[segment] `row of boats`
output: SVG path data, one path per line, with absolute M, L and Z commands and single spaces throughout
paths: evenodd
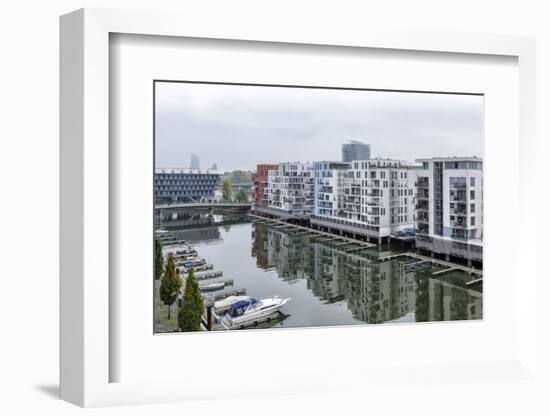
M 214 302 L 213 310 L 213 315 L 217 322 L 221 324 L 224 328 L 229 330 L 236 329 L 242 329 L 246 327 L 256 325 L 262 322 L 269 322 L 277 319 L 281 309 L 286 303 L 290 301 L 290 298 L 281 298 L 277 296 L 259 299 L 254 298 L 246 295 L 231 295 Z M 187 244 L 180 250 L 175 251 L 174 255 L 176 262 L 176 266 L 184 276 L 188 274 L 191 269 L 196 271 L 213 269 L 213 265 L 209 265 L 204 258 L 200 258 L 197 251 Z M 211 293 L 225 288 L 226 284 L 232 284 L 232 280 L 228 281 L 209 281 L 199 283 L 199 289 L 203 292 Z M 183 296 L 183 292 L 180 290 L 180 300 Z

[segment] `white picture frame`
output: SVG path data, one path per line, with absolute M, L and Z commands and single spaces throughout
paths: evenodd
M 474 34 L 371 32 L 367 30 L 340 34 L 312 31 L 306 32 L 268 22 L 218 22 L 208 27 L 189 16 L 158 13 L 93 9 L 83 9 L 61 17 L 61 340 L 61 398 L 81 406 L 97 406 L 178 401 L 213 397 L 212 392 L 203 389 L 207 381 L 204 374 L 193 374 L 181 383 L 167 382 L 111 382 L 110 365 L 119 358 L 110 348 L 110 290 L 109 276 L 110 270 L 109 252 L 111 217 L 109 200 L 111 161 L 109 157 L 109 37 L 112 33 L 273 42 L 364 48 L 510 56 L 518 59 L 519 75 L 519 122 L 520 210 L 526 213 L 535 196 L 534 183 L 530 181 L 527 168 L 534 158 L 535 146 L 535 43 L 533 38 L 503 35 Z M 437 366 L 418 364 L 416 376 L 423 380 L 432 380 L 442 369 L 466 382 L 469 372 L 483 370 L 485 378 L 521 381 L 536 378 L 536 311 L 535 299 L 537 274 L 532 250 L 520 243 L 518 247 L 518 258 L 522 265 L 522 285 L 518 290 L 517 319 L 522 323 L 519 328 L 517 354 L 499 362 L 442 363 Z M 289 381 L 280 374 L 270 374 L 270 384 L 250 383 L 245 395 L 283 393 L 331 392 L 348 386 L 340 380 L 349 378 L 360 385 L 373 385 L 381 379 L 391 380 L 400 370 L 385 368 L 372 369 L 366 374 L 359 369 L 343 368 L 329 372 L 332 382 L 318 382 L 318 373 L 306 373 Z M 521 242 L 536 242 L 534 215 L 521 215 Z M 217 397 L 237 397 L 241 394 L 233 389 L 225 389 Z M 293 330 L 292 337 L 303 337 L 301 330 Z M 284 384 L 285 388 L 273 390 L 274 386 Z

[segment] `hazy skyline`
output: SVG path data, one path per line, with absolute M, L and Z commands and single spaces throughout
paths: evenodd
M 441 156 L 482 156 L 483 120 L 483 96 L 439 94 L 249 86 L 173 83 L 156 83 L 156 162 L 156 167 L 189 167 L 191 154 L 199 155 L 201 168 L 208 168 L 215 164 L 222 170 L 254 170 L 256 164 L 292 161 L 341 160 L 341 145 L 349 140 L 358 140 L 371 144 L 371 157 L 392 158 L 412 162 L 417 158 Z

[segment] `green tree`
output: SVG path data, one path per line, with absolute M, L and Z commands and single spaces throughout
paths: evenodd
M 168 319 L 170 319 L 170 308 L 177 298 L 179 291 L 181 287 L 181 279 L 176 270 L 175 265 L 175 259 L 173 253 L 169 253 L 166 266 L 164 271 L 164 275 L 161 281 L 160 292 L 160 297 L 163 303 L 168 306 Z
M 233 191 L 232 182 L 230 178 L 226 177 L 223 182 L 223 186 L 222 190 L 223 194 L 223 198 L 226 202 L 230 202 Z
M 250 183 L 252 180 L 251 173 L 246 171 L 240 170 L 236 170 L 231 173 L 231 178 L 234 183 Z
M 178 312 L 178 325 L 181 331 L 199 331 L 200 329 L 201 319 L 204 308 L 202 296 L 193 269 L 191 269 L 186 280 L 182 304 Z
M 162 247 L 162 243 L 157 239 L 155 239 L 155 280 L 159 280 L 162 276 L 163 270 L 163 262 Z
M 242 188 L 240 188 L 237 193 L 236 196 L 237 203 L 238 202 L 243 203 L 248 202 L 248 195 L 244 189 Z

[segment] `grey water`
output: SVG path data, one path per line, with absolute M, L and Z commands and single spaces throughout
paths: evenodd
M 248 295 L 258 298 L 277 296 L 292 298 L 283 308 L 283 318 L 272 326 L 282 327 L 299 327 L 441 321 L 482 319 L 482 289 L 470 288 L 464 284 L 474 278 L 467 273 L 456 271 L 437 277 L 430 276 L 435 271 L 442 269 L 437 265 L 422 271 L 410 271 L 404 266 L 412 260 L 405 258 L 381 262 L 377 258 L 398 252 L 400 248 L 388 247 L 376 248 L 349 253 L 319 242 L 314 239 L 297 236 L 290 231 L 281 231 L 265 223 L 247 223 L 224 225 L 178 231 L 177 235 L 190 243 L 207 262 L 213 264 L 215 270 L 223 270 L 225 278 L 234 279 L 234 287 L 244 287 Z
M 188 241 L 208 263 L 212 263 L 215 270 L 223 270 L 225 278 L 234 279 L 234 287 L 243 287 L 251 297 L 259 298 L 276 296 L 292 298 L 282 309 L 283 318 L 272 326 L 279 327 L 307 327 L 324 326 L 482 319 L 482 289 L 467 287 L 465 283 L 475 278 L 465 272 L 456 271 L 437 277 L 430 276 L 434 271 L 441 270 L 438 265 L 423 271 L 408 271 L 405 265 L 412 260 L 405 258 L 380 262 L 379 257 L 398 252 L 399 248 L 390 248 L 386 246 L 349 253 L 311 239 L 294 235 L 291 231 L 281 231 L 265 223 L 247 223 L 213 226 L 177 231 L 178 236 Z

